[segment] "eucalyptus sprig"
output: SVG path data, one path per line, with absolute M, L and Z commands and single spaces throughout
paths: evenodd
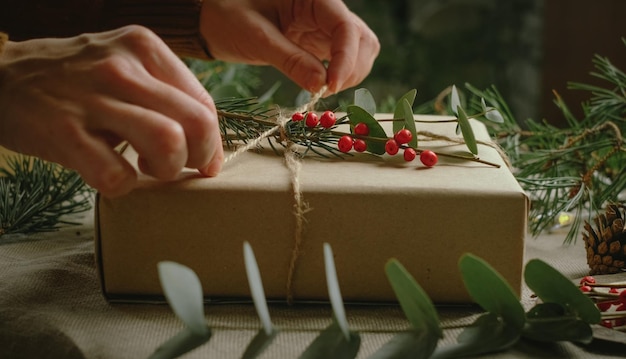
M 21 155 L 6 157 L 7 168 L 0 167 L 0 239 L 4 234 L 54 231 L 64 224 L 76 224 L 67 220 L 67 215 L 88 211 L 91 207 L 90 189 L 76 172 L 65 169 L 53 163 Z
M 522 337 L 535 342 L 551 342 L 570 341 L 583 344 L 591 343 L 594 332 L 591 325 L 601 322 L 600 312 L 588 296 L 555 269 L 544 262 L 536 259 L 529 261 L 524 272 L 525 281 L 542 301 L 526 312 L 512 288 L 497 271 L 481 258 L 468 253 L 460 258 L 459 267 L 465 287 L 473 299 L 485 312 L 459 334 L 455 344 L 441 344 L 444 332 L 435 307 L 427 294 L 398 260 L 391 258 L 384 267 L 387 277 L 411 328 L 407 331 L 401 331 L 371 355 L 370 359 L 421 358 L 451 358 L 480 355 L 505 351 L 516 345 Z M 174 312 L 186 324 L 183 330 L 160 346 L 150 358 L 168 359 L 177 357 L 209 341 L 212 333 L 206 322 L 201 297 L 202 290 L 200 282 L 191 269 L 176 263 L 163 262 L 159 264 L 159 274 L 165 295 Z M 331 247 L 324 243 L 324 257 L 329 297 L 333 311 L 333 321 L 303 351 L 299 358 L 325 358 L 354 359 L 359 352 L 361 341 L 359 333 L 350 330 L 341 295 Z M 245 350 L 243 358 L 255 358 L 261 355 L 283 331 L 276 329 L 270 319 L 259 270 L 250 244 L 244 243 L 245 264 L 252 296 L 262 327 Z

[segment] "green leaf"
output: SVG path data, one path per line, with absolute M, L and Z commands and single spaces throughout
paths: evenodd
M 265 296 L 259 269 L 256 259 L 250 244 L 246 241 L 244 244 L 244 259 L 247 276 L 254 304 L 258 315 L 264 328 L 266 335 L 271 335 L 274 330 L 271 320 Z
M 395 133 L 406 126 L 405 122 L 406 123 L 410 121 L 412 124 L 413 128 L 415 128 L 415 122 L 413 117 L 413 113 L 412 109 L 417 92 L 417 90 L 413 89 L 403 95 L 397 102 L 395 106 L 394 115 L 394 119 L 404 119 L 406 122 L 398 121 L 393 121 L 393 132 Z M 404 101 L 408 102 L 410 110 L 407 112 L 404 105 Z M 411 116 L 405 116 L 410 112 Z M 406 127 L 410 130 L 411 130 L 411 127 Z M 416 137 L 415 134 L 414 132 L 414 137 Z
M 362 108 L 366 111 L 372 116 L 376 114 L 376 103 L 370 91 L 364 88 L 360 88 L 354 91 L 354 105 L 358 106 Z
M 459 264 L 464 283 L 469 294 L 483 309 L 490 313 L 502 318 L 503 321 L 519 331 L 523 328 L 525 320 L 525 312 L 518 298 L 509 285 L 497 271 L 482 259 L 471 254 L 466 254 L 461 257 Z
M 331 247 L 328 243 L 324 243 L 323 247 L 324 251 L 325 270 L 328 290 L 330 300 L 336 322 L 344 334 L 346 340 L 349 340 L 349 330 L 346 316 L 337 276 Z
M 395 108 L 393 126 L 393 132 L 395 133 L 400 130 L 404 128 L 408 129 L 412 133 L 413 137 L 411 141 L 407 144 L 413 148 L 417 148 L 418 142 L 416 127 L 414 117 L 411 106 L 410 102 L 406 99 L 402 99 Z
M 330 358 L 337 359 L 351 359 L 355 358 L 359 350 L 361 341 L 360 337 L 358 333 L 350 332 L 350 337 L 348 341 L 339 327 L 336 322 L 334 322 L 324 330 L 320 334 L 307 348 L 300 357 L 302 359 L 326 359 Z
M 554 303 L 541 303 L 536 305 L 528 311 L 526 315 L 527 319 L 546 318 L 556 317 L 560 316 L 564 316 L 566 313 L 564 308 L 560 304 Z
M 578 318 L 567 313 L 564 307 L 557 303 L 540 303 L 531 308 L 526 315 L 527 319 L 523 332 L 523 336 L 532 340 L 548 342 L 559 341 L 575 341 L 583 343 L 590 343 L 592 339 L 592 331 L 591 326 Z
M 451 96 L 450 100 L 450 104 L 452 112 L 456 115 L 458 116 L 459 112 L 458 108 L 461 107 L 461 104 L 459 96 L 457 89 L 455 85 L 452 86 L 450 97 Z
M 467 116 L 465 112 L 462 107 L 458 106 L 458 123 L 460 128 L 466 145 L 472 154 L 477 155 L 478 151 L 477 143 L 471 126 Z
M 258 331 L 258 332 L 253 339 L 249 344 L 244 353 L 241 359 L 252 359 L 258 357 L 273 341 L 277 335 L 279 331 L 273 330 L 269 335 L 262 329 Z
M 398 104 L 402 102 L 405 100 L 408 102 L 411 107 L 413 107 L 415 98 L 416 98 L 417 92 L 416 88 L 415 89 L 410 90 L 408 92 L 401 96 L 397 103 Z
M 443 335 L 436 309 L 426 293 L 405 268 L 397 259 L 390 259 L 385 266 L 385 270 L 389 281 L 402 308 L 413 328 L 417 332 L 425 332 L 429 337 L 441 338 Z
M 203 334 L 197 334 L 188 327 L 185 327 L 184 329 L 161 345 L 156 350 L 148 359 L 171 359 L 179 357 L 188 352 L 202 345 L 211 339 L 211 332 L 210 330 Z
M 167 301 L 174 312 L 196 335 L 203 336 L 210 331 L 204 316 L 203 296 L 201 284 L 195 272 L 186 266 L 173 262 L 168 261 L 158 262 L 158 272 L 162 288 Z
M 438 338 L 432 336 L 423 331 L 421 332 L 409 331 L 411 332 L 403 332 L 396 335 L 372 355 L 367 359 L 402 359 L 406 358 L 419 359 L 425 359 L 429 358 L 437 346 Z
M 376 119 L 364 109 L 358 106 L 350 105 L 347 109 L 350 123 L 352 127 L 361 122 L 365 123 L 369 129 L 369 137 L 380 138 L 382 141 L 378 141 L 366 140 L 367 144 L 367 151 L 372 153 L 381 155 L 385 153 L 385 141 L 382 140 L 387 138 L 387 135 Z
M 590 325 L 578 318 L 570 316 L 554 316 L 556 317 L 533 318 L 528 318 L 523 331 L 523 336 L 530 339 L 543 342 L 566 341 L 570 341 L 579 342 L 587 344 L 591 342 L 593 333 Z
M 587 323 L 592 324 L 599 323 L 601 319 L 601 315 L 598 309 L 589 297 L 583 294 L 578 287 L 562 274 L 546 263 L 538 259 L 532 259 L 527 264 L 525 268 L 524 275 L 525 280 L 529 288 L 534 291 L 537 296 L 547 303 L 557 303 L 564 307 L 567 313 L 574 314 Z
M 483 112 L 485 113 L 484 117 L 488 120 L 495 123 L 504 123 L 504 119 L 501 113 L 496 109 L 492 107 L 487 107 L 484 98 L 481 98 L 481 107 Z
M 488 313 L 481 316 L 469 327 L 468 327 L 459 335 L 457 344 L 440 347 L 434 352 L 432 358 L 450 358 L 480 355 L 504 350 L 514 345 L 520 339 L 520 329 L 516 328 L 504 321 L 498 316 L 492 313 Z

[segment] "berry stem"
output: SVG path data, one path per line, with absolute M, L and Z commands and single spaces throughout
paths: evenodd
M 480 163 L 491 166 L 496 168 L 500 168 L 500 165 L 489 161 L 483 160 L 476 156 L 470 157 L 461 155 L 457 155 L 448 153 L 443 153 L 432 151 L 439 156 L 445 157 L 465 160 Z M 331 134 L 340 137 L 346 135 L 351 135 L 352 137 L 370 141 L 386 142 L 390 138 L 383 138 L 351 134 L 339 131 L 331 131 Z M 414 148 L 417 154 L 419 154 L 425 150 Z M 409 148 L 405 144 L 399 147 L 402 149 Z

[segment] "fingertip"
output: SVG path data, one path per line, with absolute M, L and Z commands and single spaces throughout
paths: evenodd
M 221 170 L 223 164 L 224 158 L 223 152 L 220 146 L 218 151 L 214 154 L 210 163 L 206 166 L 198 169 L 201 174 L 208 177 L 216 177 Z
M 326 74 L 315 70 L 310 72 L 305 83 L 305 89 L 311 93 L 315 93 L 323 87 L 326 82 Z
M 327 84 L 327 90 L 324 96 L 329 96 L 334 94 L 338 92 L 338 85 L 337 81 L 333 80 L 329 80 Z
M 134 169 L 130 166 L 125 166 L 114 168 L 101 172 L 98 178 L 93 181 L 85 181 L 97 190 L 102 196 L 110 198 L 119 197 L 129 193 L 135 188 L 137 181 L 137 175 Z

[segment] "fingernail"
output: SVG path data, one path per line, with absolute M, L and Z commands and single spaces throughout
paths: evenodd
M 211 155 L 211 159 L 208 165 L 202 168 L 198 169 L 200 173 L 204 175 L 204 176 L 213 177 L 217 176 L 221 170 L 224 159 L 224 154 L 223 150 L 221 146 L 215 146 L 214 151 Z
M 329 81 L 327 85 L 328 90 L 326 91 L 330 94 L 335 94 L 337 91 L 337 83 L 334 81 Z
M 207 167 L 200 169 L 198 169 L 201 174 L 208 177 L 216 177 L 219 173 L 221 170 L 223 161 L 221 159 L 219 160 L 213 160 Z
M 307 88 L 305 89 L 311 92 L 315 92 L 317 91 L 323 86 L 324 82 L 323 75 L 317 72 L 312 72 L 309 76 L 306 83 Z

